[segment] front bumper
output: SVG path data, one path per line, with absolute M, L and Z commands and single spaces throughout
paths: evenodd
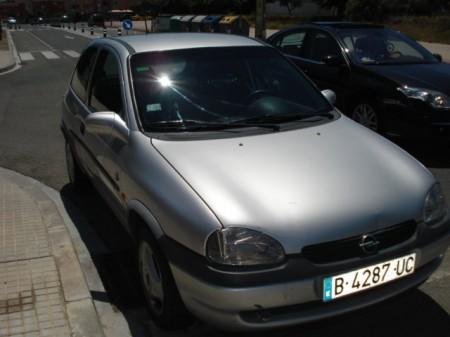
M 383 104 L 384 132 L 389 135 L 402 137 L 402 138 L 418 140 L 441 141 L 445 140 L 450 141 L 450 110 L 437 110 L 422 102 L 417 102 L 413 100 L 405 104 L 400 101 L 394 100 L 395 104 L 389 100 Z
M 243 274 L 229 272 L 227 285 L 221 284 L 188 272 L 182 266 L 171 263 L 171 268 L 181 296 L 187 308 L 196 316 L 208 323 L 226 330 L 254 330 L 281 327 L 314 321 L 348 312 L 382 301 L 423 283 L 439 266 L 450 243 L 449 221 L 445 221 L 446 232 L 439 238 L 417 248 L 406 247 L 397 251 L 365 261 L 363 265 L 370 265 L 379 261 L 388 260 L 392 257 L 405 255 L 412 252 L 417 254 L 416 270 L 414 274 L 384 285 L 347 297 L 326 303 L 322 301 L 322 285 L 324 277 L 356 268 L 345 263 L 340 263 L 338 272 L 331 269 L 328 273 L 323 271 L 319 274 L 284 282 L 272 282 L 243 286 L 230 286 L 234 278 L 239 279 Z M 254 272 L 263 279 L 267 279 L 262 272 Z M 277 275 L 277 270 L 266 271 L 270 275 Z

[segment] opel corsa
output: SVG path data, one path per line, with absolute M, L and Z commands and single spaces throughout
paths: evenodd
M 68 172 L 72 183 L 81 187 L 88 177 L 137 243 L 139 270 L 146 299 L 154 321 L 162 327 L 175 328 L 188 323 L 188 312 L 218 327 L 231 330 L 265 329 L 307 322 L 355 310 L 389 298 L 424 282 L 440 265 L 450 241 L 450 221 L 441 187 L 431 173 L 411 156 L 381 136 L 346 117 L 333 107 L 334 95 L 329 91 L 320 92 L 300 70 L 274 48 L 252 39 L 229 35 L 183 33 L 95 39 L 80 57 L 64 99 L 61 126 L 65 137 Z

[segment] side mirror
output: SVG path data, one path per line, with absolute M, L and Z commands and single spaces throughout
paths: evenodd
M 322 95 L 327 99 L 330 104 L 334 106 L 336 101 L 336 95 L 334 91 L 327 89 L 322 91 L 321 90 Z
M 433 54 L 434 57 L 440 62 L 442 62 L 442 55 L 438 54 Z
M 117 113 L 113 112 L 96 112 L 91 114 L 86 118 L 85 123 L 85 130 L 89 133 L 100 135 L 108 135 L 116 139 L 118 139 L 124 143 L 128 143 L 129 134 L 129 130 L 126 124 L 123 120 Z
M 344 64 L 344 58 L 343 60 L 342 56 L 334 55 L 330 55 L 323 58 L 322 62 L 329 66 L 333 66 L 335 67 L 340 66 Z

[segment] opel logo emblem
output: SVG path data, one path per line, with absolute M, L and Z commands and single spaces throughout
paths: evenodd
M 375 253 L 379 250 L 378 249 L 380 243 L 373 235 L 368 234 L 364 235 L 363 235 L 360 241 L 359 246 L 365 254 L 370 255 Z

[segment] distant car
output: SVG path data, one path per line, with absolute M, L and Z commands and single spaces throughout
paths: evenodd
M 259 41 L 234 35 L 191 33 L 162 33 L 146 35 L 93 40 L 81 55 L 64 98 L 61 125 L 64 134 L 68 175 L 73 186 L 81 186 L 89 178 L 136 242 L 140 277 L 151 315 L 159 326 L 174 328 L 186 323 L 189 317 L 185 309 L 212 325 L 231 330 L 265 329 L 307 322 L 354 310 L 389 298 L 424 282 L 441 263 L 450 241 L 450 219 L 440 185 L 426 168 L 390 141 L 340 114 L 332 105 L 334 94 L 329 91 L 320 92 L 292 63 L 273 48 Z
M 104 27 L 105 23 L 105 18 L 103 14 L 95 13 L 91 15 L 90 15 L 88 19 L 88 26 L 91 27 L 95 26 L 100 27 Z
M 13 25 L 15 25 L 17 23 L 17 19 L 14 17 L 8 17 L 6 21 L 8 26 Z
M 336 23 L 325 22 L 299 26 L 278 32 L 269 38 L 268 42 L 276 47 L 294 62 L 321 88 L 330 88 L 337 93 L 337 107 L 359 123 L 376 131 L 390 135 L 424 139 L 445 138 L 450 140 L 450 65 L 441 63 L 441 56 L 432 54 L 422 46 L 399 32 L 376 25 L 349 23 Z

